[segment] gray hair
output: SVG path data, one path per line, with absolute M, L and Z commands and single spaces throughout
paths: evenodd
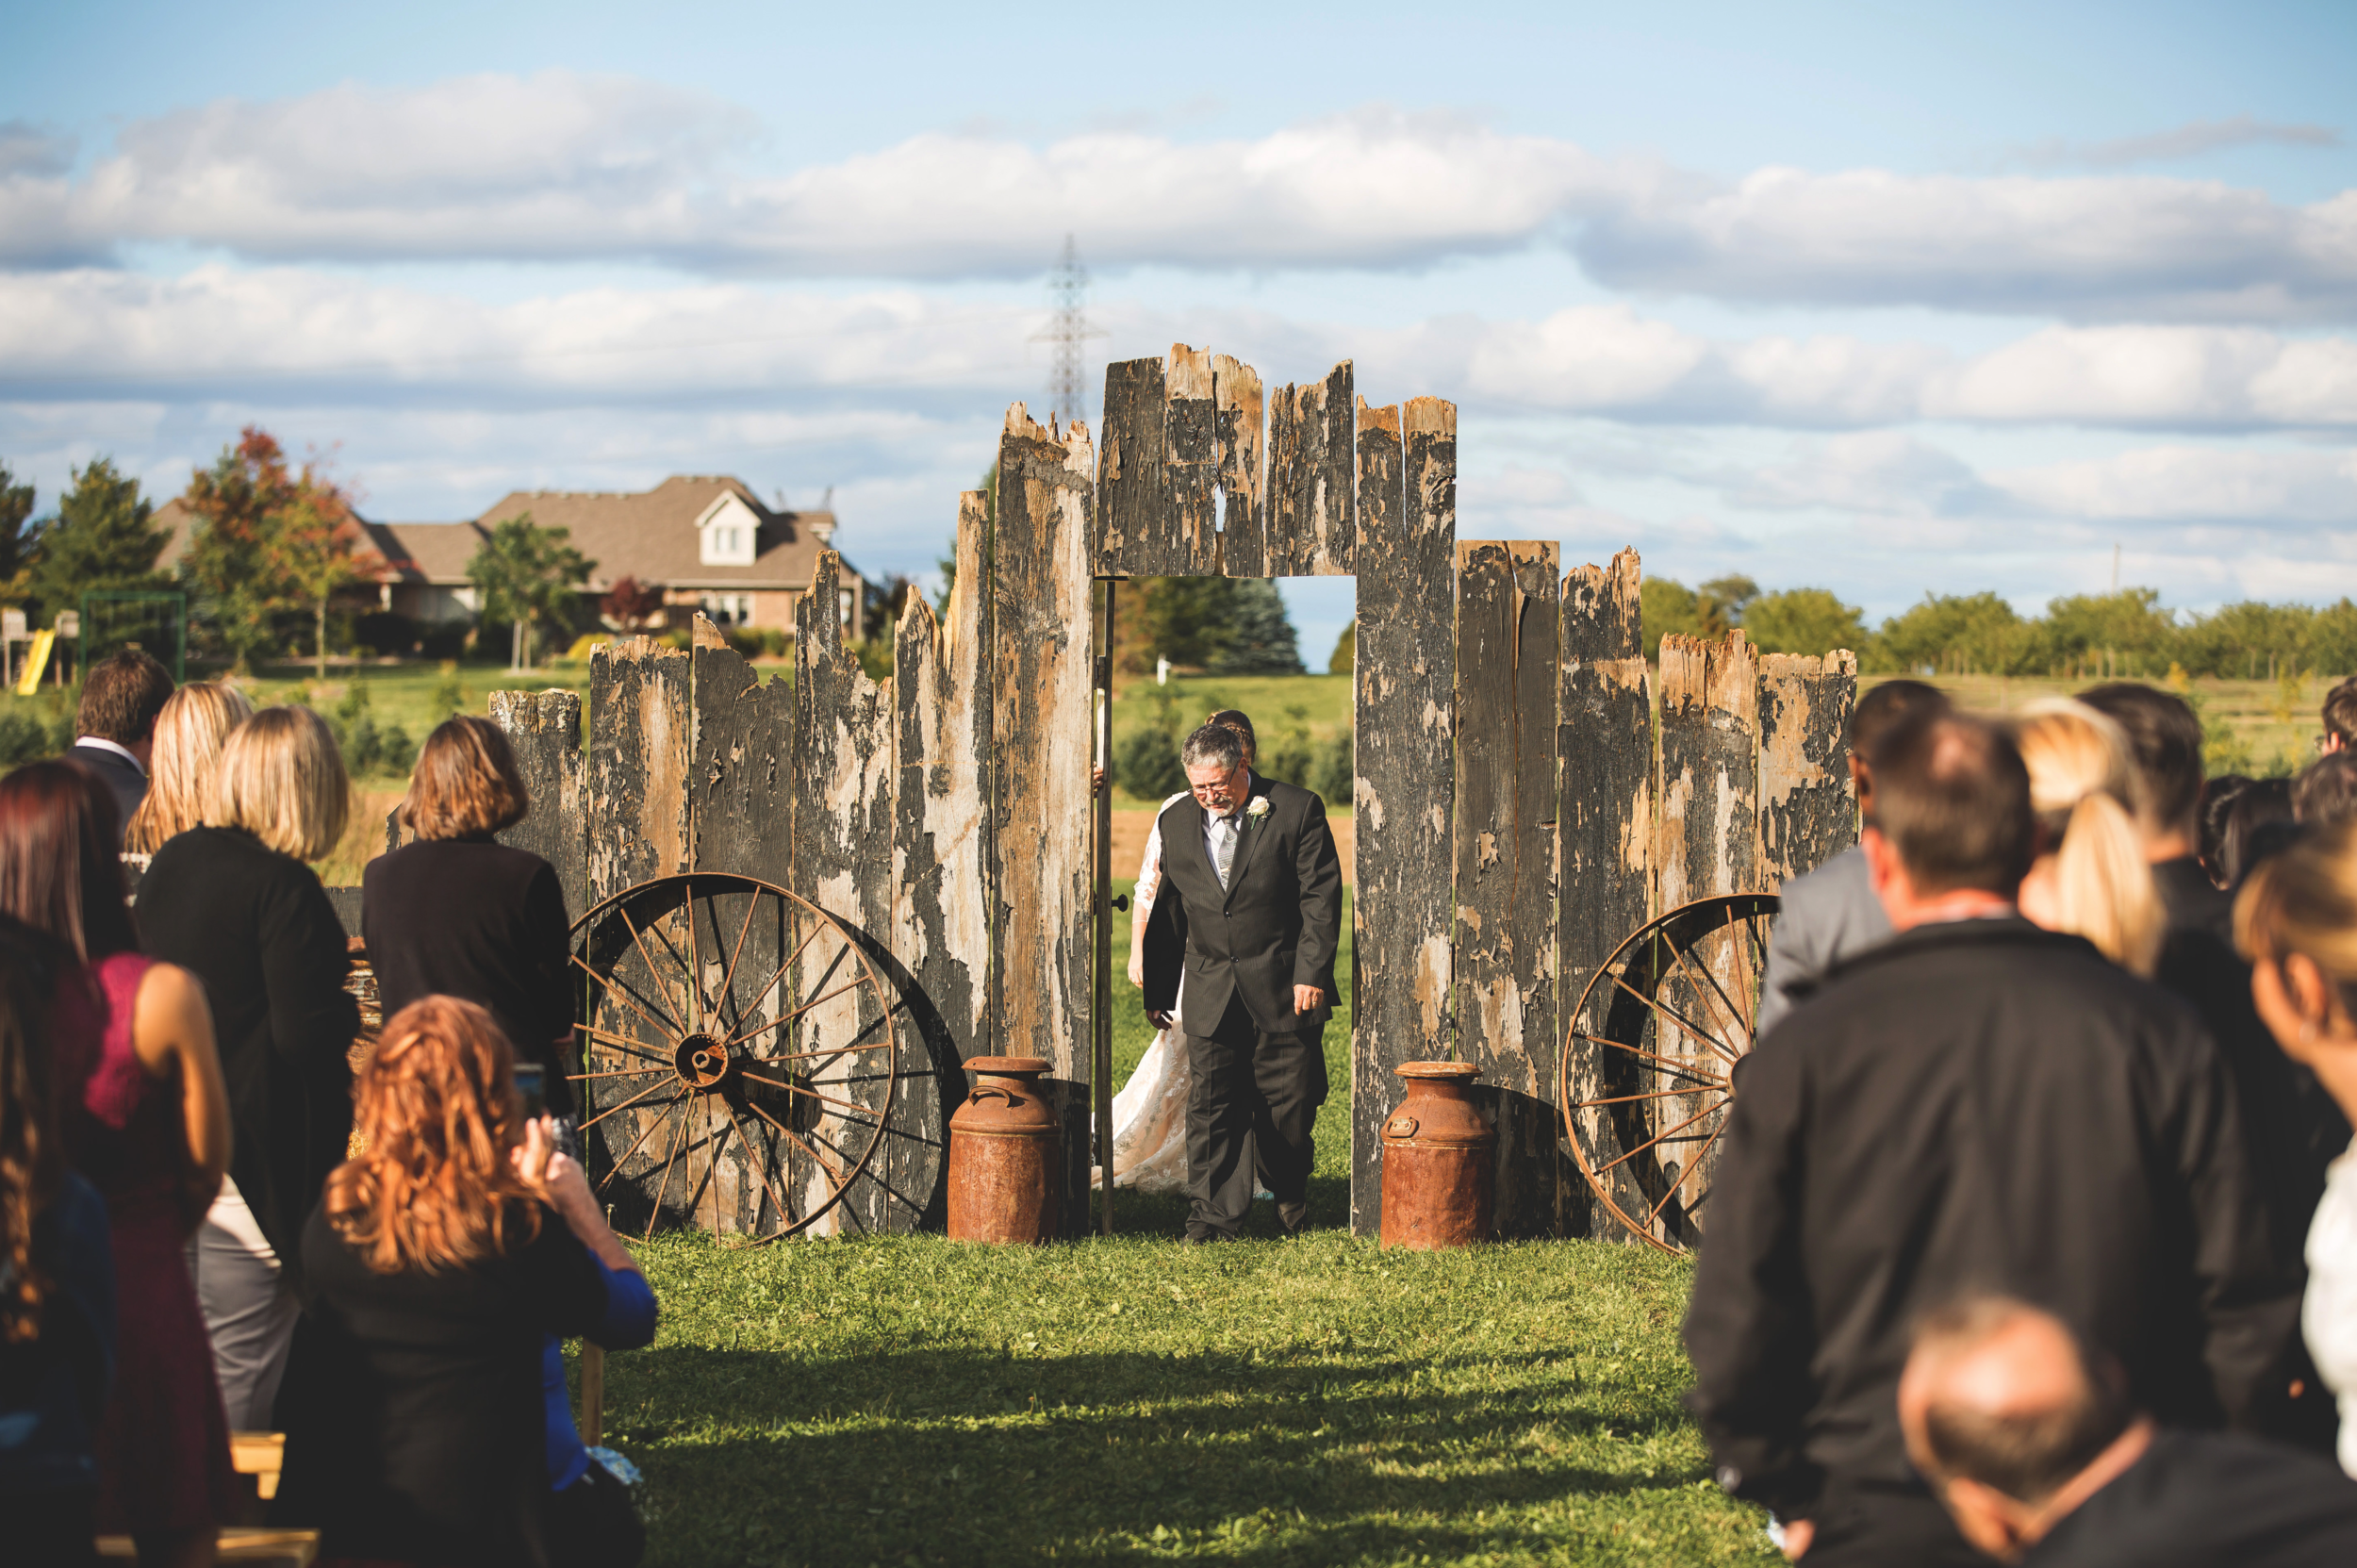
M 1242 764 L 1244 752 L 1244 741 L 1234 730 L 1225 725 L 1206 724 L 1189 734 L 1182 746 L 1180 756 L 1182 766 L 1188 769 L 1213 765 L 1230 772 Z

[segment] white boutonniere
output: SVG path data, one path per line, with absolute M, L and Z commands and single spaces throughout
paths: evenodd
M 1269 815 L 1271 807 L 1268 798 L 1264 796 L 1252 798 L 1245 810 L 1247 825 Z

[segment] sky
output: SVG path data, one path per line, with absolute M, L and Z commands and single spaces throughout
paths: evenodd
M 161 500 L 253 421 L 328 462 L 386 521 L 464 520 L 515 488 L 640 489 L 673 472 L 728 473 L 791 505 L 833 504 L 845 554 L 868 575 L 931 572 L 1012 401 L 1046 407 L 1047 274 L 1069 234 L 1090 271 L 1089 415 L 1107 362 L 1193 345 L 1244 359 L 1271 385 L 1315 380 L 1344 357 L 1370 403 L 1435 394 L 1459 404 L 1459 538 L 1558 538 L 1567 566 L 1634 545 L 1654 575 L 1829 587 L 1879 620 L 1931 592 L 1998 591 L 2031 614 L 2052 596 L 2145 585 L 2190 614 L 2243 598 L 2321 602 L 2357 592 L 2357 15 L 2343 5 L 1624 6 L 1255 8 L 1225 12 L 682 5 L 178 6 L 85 2 L 16 10 L 0 65 L 0 458 L 50 506 L 76 466 L 106 454 Z M 1283 584 L 1314 668 L 1351 613 L 1346 581 Z

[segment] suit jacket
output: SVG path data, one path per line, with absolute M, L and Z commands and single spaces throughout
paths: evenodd
M 1685 1329 L 1697 1380 L 1692 1401 L 1722 1479 L 1740 1495 L 1805 1518 L 1823 1477 L 1902 1488 L 1917 1484 L 1899 1428 L 1895 1392 L 1916 1318 L 1968 1290 L 2004 1292 L 2047 1308 L 2119 1359 L 2143 1406 L 2177 1424 L 2245 1423 L 2264 1402 L 2297 1330 L 2298 1287 L 2276 1268 L 2248 1163 L 2233 1081 L 2198 1016 L 2175 998 L 2104 961 L 2085 940 L 2003 916 L 1917 927 L 1851 962 L 1739 1065 Z
M 1863 850 L 1854 846 L 1812 871 L 1783 885 L 1781 908 L 1772 931 L 1755 1036 L 1764 1036 L 1837 966 L 1889 939 L 1894 931 L 1874 890 Z
M 117 850 L 121 850 L 123 838 L 132 817 L 142 801 L 149 786 L 148 778 L 134 763 L 118 753 L 102 748 L 76 744 L 65 752 L 66 758 L 87 767 L 104 781 L 116 799 L 119 811 Z
M 1260 1030 L 1273 1034 L 1325 1022 L 1338 995 L 1332 967 L 1339 941 L 1341 888 L 1339 859 L 1321 798 L 1310 791 L 1252 774 L 1251 801 L 1267 800 L 1267 812 L 1256 817 L 1247 804 L 1228 887 L 1223 891 L 1204 841 L 1205 811 L 1191 794 L 1169 804 L 1161 815 L 1162 884 L 1149 918 L 1143 966 L 1146 1010 L 1177 1012 L 1181 1032 L 1205 1037 L 1215 1032 L 1232 999 L 1239 998 Z M 1327 1004 L 1316 1015 L 1295 1016 L 1292 994 L 1296 984 L 1321 987 Z

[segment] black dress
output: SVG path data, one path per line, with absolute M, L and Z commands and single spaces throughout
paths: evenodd
M 323 1528 L 325 1555 L 442 1564 L 543 1564 L 542 1511 L 551 1496 L 541 1374 L 544 1335 L 577 1336 L 598 1328 L 606 1308 L 606 1289 L 595 1259 L 554 1213 L 542 1209 L 537 1238 L 510 1254 L 457 1270 L 377 1274 L 331 1229 L 322 1207 L 311 1215 L 303 1241 L 315 1357 L 305 1381 L 281 1403 L 288 1427 L 288 1465 L 274 1519 Z
M 548 1109 L 560 1115 L 573 1112 L 573 1098 L 558 1042 L 568 1040 L 574 1019 L 569 967 L 569 925 L 562 890 L 552 867 L 535 853 L 501 845 L 486 836 L 411 843 L 369 864 L 364 874 L 362 931 L 387 1017 L 422 997 L 440 994 L 478 1002 L 491 1013 L 521 1060 L 545 1065 Z
M 230 1100 L 234 1137 L 230 1172 L 263 1234 L 295 1282 L 300 1229 L 330 1171 L 346 1158 L 352 1117 L 349 1051 L 360 1027 L 356 1000 L 342 989 L 350 966 L 345 933 L 316 875 L 303 863 L 268 848 L 243 830 L 202 826 L 178 834 L 159 848 L 139 889 L 137 914 L 144 949 L 152 958 L 187 967 L 204 982 Z

